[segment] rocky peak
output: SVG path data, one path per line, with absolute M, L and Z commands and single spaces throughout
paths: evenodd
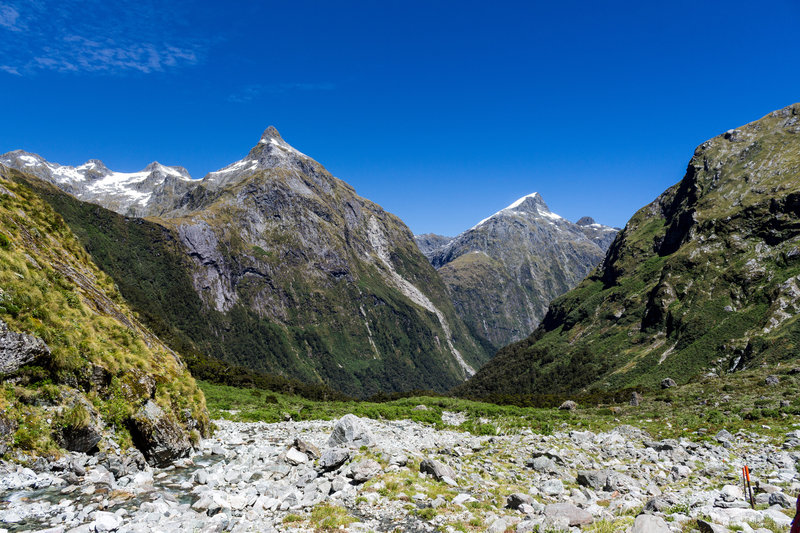
M 282 137 L 278 131 L 274 126 L 270 125 L 264 132 L 261 137 L 260 142 L 265 144 L 270 142 L 270 140 L 274 139 L 279 141 L 283 141 Z
M 596 224 L 596 222 L 593 218 L 588 216 L 584 216 L 579 219 L 576 223 L 579 226 L 589 226 L 595 224 Z
M 509 206 L 504 211 L 524 212 L 537 214 L 544 213 L 551 213 L 550 209 L 544 201 L 542 197 L 538 192 L 534 192 L 519 199 Z
M 187 179 L 191 179 L 191 175 L 189 174 L 188 170 L 181 166 L 167 166 L 155 161 L 145 167 L 142 171 L 150 174 L 154 173 L 177 176 Z

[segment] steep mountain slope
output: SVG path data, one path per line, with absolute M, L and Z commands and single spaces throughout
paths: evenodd
M 454 237 L 449 237 L 431 233 L 427 233 L 429 234 L 415 235 L 415 242 L 424 255 L 429 258 L 438 250 L 444 247 L 452 241 Z
M 87 452 L 100 448 L 112 453 L 118 446 L 134 444 L 156 465 L 189 451 L 189 430 L 205 434 L 210 429 L 203 398 L 180 358 L 137 321 L 108 276 L 98 269 L 60 216 L 30 190 L 14 181 L 21 174 L 0 165 L 0 383 L 0 454 L 11 448 L 45 453 L 54 452 L 56 445 Z
M 98 209 L 52 200 L 99 263 L 118 282 L 124 295 L 163 329 L 168 329 L 212 356 L 253 369 L 291 376 L 310 382 L 325 382 L 351 395 L 421 388 L 444 390 L 455 385 L 473 373 L 487 356 L 454 312 L 444 285 L 414 244 L 412 234 L 399 219 L 355 194 L 350 186 L 330 175 L 320 164 L 289 146 L 272 127 L 244 159 L 196 181 L 180 181 L 186 193 L 153 195 L 141 209 L 158 218 L 130 221 Z M 0 158 L 25 171 L 32 155 L 14 151 Z M 90 196 L 76 188 L 76 195 L 111 208 L 119 205 L 116 196 Z M 169 175 L 154 186 L 156 191 L 172 179 Z M 66 190 L 64 182 L 46 180 Z M 120 190 L 129 191 L 130 179 Z M 129 212 L 129 208 L 117 207 L 117 212 Z
M 655 386 L 665 376 L 684 383 L 705 372 L 724 373 L 765 363 L 797 360 L 800 334 L 800 104 L 795 104 L 703 143 L 696 149 L 684 179 L 635 214 L 614 242 L 600 268 L 575 289 L 553 302 L 539 329 L 529 338 L 504 349 L 459 391 L 468 395 L 507 394 L 575 391 L 585 387 L 617 389 L 626 386 Z
M 529 335 L 542 319 L 550 301 L 576 285 L 601 261 L 617 230 L 597 223 L 585 216 L 577 225 L 551 212 L 539 194 L 534 193 L 522 198 L 454 238 L 443 239 L 428 235 L 417 236 L 417 243 L 439 272 L 449 289 L 457 312 L 474 332 L 488 340 L 496 349 Z

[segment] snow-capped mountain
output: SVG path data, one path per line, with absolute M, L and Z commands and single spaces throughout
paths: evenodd
M 213 192 L 236 183 L 258 171 L 278 168 L 301 173 L 313 168 L 311 159 L 285 142 L 275 128 L 271 126 L 263 134 L 258 144 L 242 159 L 208 174 L 202 180 L 193 180 L 185 168 L 178 166 L 166 166 L 154 161 L 139 172 L 128 173 L 111 171 L 101 160 L 93 159 L 77 167 L 61 165 L 47 161 L 37 154 L 17 150 L 0 155 L 0 164 L 32 174 L 43 180 L 51 183 L 81 200 L 91 202 L 127 216 L 162 216 L 166 214 L 179 214 L 191 200 L 183 197 L 198 187 Z
M 418 245 L 448 285 L 458 313 L 473 331 L 487 339 L 497 348 L 527 336 L 541 321 L 551 300 L 573 287 L 600 263 L 618 230 L 585 217 L 574 223 L 550 211 L 540 194 L 532 193 L 521 198 L 452 239 L 429 235 L 416 236 Z
M 117 215 L 63 197 L 38 180 L 28 179 L 30 187 L 58 199 L 52 203 L 78 230 L 90 252 L 95 249 L 102 268 L 118 282 L 126 298 L 139 302 L 141 316 L 158 317 L 158 328 L 169 327 L 184 344 L 229 363 L 313 382 L 322 381 L 355 397 L 410 388 L 446 390 L 472 375 L 489 355 L 456 314 L 443 282 L 415 245 L 412 234 L 401 220 L 356 193 L 352 187 L 331 175 L 322 165 L 290 146 L 271 126 L 242 159 L 194 181 L 182 168 L 153 164 L 137 173 L 114 173 L 97 160 L 75 167 L 60 166 L 20 150 L 0 156 L 1 164 L 48 182 L 76 197 L 128 216 L 153 217 L 135 224 L 122 223 Z
M 188 172 L 183 167 L 165 166 L 155 161 L 141 171 L 130 173 L 116 172 L 109 169 L 101 161 L 93 159 L 77 167 L 61 165 L 47 161 L 39 155 L 19 150 L 0 155 L 0 164 L 32 174 L 43 180 L 51 183 L 82 200 L 98 204 L 125 215 L 140 216 L 160 214 L 164 203 L 170 203 L 172 198 L 186 193 L 191 186 L 192 181 Z

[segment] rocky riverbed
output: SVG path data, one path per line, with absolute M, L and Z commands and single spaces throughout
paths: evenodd
M 30 468 L 10 463 L 0 464 L 0 532 L 39 531 L 63 532 L 254 531 L 313 531 L 327 528 L 354 531 L 623 531 L 665 533 L 670 531 L 787 530 L 795 498 L 800 488 L 800 431 L 792 431 L 780 445 L 751 432 L 721 433 L 700 443 L 688 439 L 656 441 L 639 429 L 624 425 L 603 433 L 567 430 L 544 436 L 524 430 L 508 435 L 482 436 L 405 421 L 376 421 L 348 415 L 337 421 L 286 422 L 273 424 L 218 421 L 215 437 L 202 441 L 192 455 L 166 468 L 152 469 L 135 449 L 117 455 L 72 453 L 54 462 L 37 461 Z M 741 467 L 745 463 L 753 471 L 756 509 L 752 509 L 742 490 Z M 444 413 L 447 424 L 459 424 L 458 413 Z

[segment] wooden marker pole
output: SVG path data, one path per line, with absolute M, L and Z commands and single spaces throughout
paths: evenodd
M 749 466 L 745 465 L 744 468 L 746 478 L 747 486 L 749 490 L 749 499 L 751 504 L 751 508 L 754 509 L 755 505 L 753 493 L 750 478 Z

